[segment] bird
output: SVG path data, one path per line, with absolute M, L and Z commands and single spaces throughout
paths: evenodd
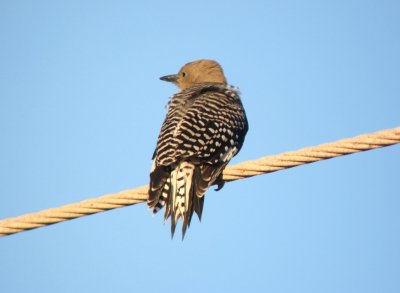
M 175 84 L 181 90 L 170 98 L 167 107 L 167 113 L 160 131 L 153 157 L 147 203 L 148 208 L 153 211 L 153 216 L 165 206 L 164 223 L 171 217 L 171 238 L 173 238 L 178 220 L 182 217 L 182 241 L 190 224 L 194 211 L 201 222 L 204 200 L 204 195 L 211 185 L 217 185 L 217 190 L 221 189 L 224 184 L 222 174 L 224 169 L 232 158 L 241 150 L 248 128 L 248 123 L 245 111 L 237 88 L 228 84 L 221 66 L 216 60 L 201 59 L 186 64 L 175 74 L 160 77 L 161 80 Z

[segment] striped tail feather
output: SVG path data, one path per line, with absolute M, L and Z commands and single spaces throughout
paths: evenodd
M 193 177 L 194 171 L 196 167 L 193 163 L 182 161 L 171 173 L 171 190 L 169 202 L 169 208 L 171 208 L 171 233 L 173 238 L 175 231 L 176 224 L 181 216 L 182 219 L 182 239 L 184 238 L 187 228 L 193 213 L 192 205 L 195 196 L 194 191 Z
M 198 216 L 199 220 L 201 220 L 204 203 L 204 195 L 207 190 L 213 183 L 219 179 L 225 165 L 197 165 L 191 162 L 183 161 L 174 166 L 169 173 L 164 166 L 158 166 L 153 169 L 150 176 L 150 187 L 148 201 L 148 207 L 153 210 L 153 215 L 165 206 L 164 223 L 171 216 L 171 236 L 174 236 L 176 226 L 180 217 L 182 219 L 182 238 L 183 240 L 187 229 L 189 227 L 194 211 Z
M 149 209 L 153 209 L 153 215 L 157 213 L 165 204 L 168 198 L 169 190 L 168 192 L 169 184 L 169 180 L 170 174 L 169 170 L 165 167 L 161 166 L 156 166 L 154 161 L 150 175 L 150 184 L 148 196 L 147 203 Z

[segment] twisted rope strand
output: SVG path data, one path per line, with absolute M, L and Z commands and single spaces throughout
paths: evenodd
M 362 135 L 352 138 L 340 140 L 336 142 L 323 144 L 321 145 L 284 153 L 273 156 L 268 156 L 252 161 L 248 161 L 226 168 L 223 175 L 225 181 L 231 181 L 249 177 L 273 172 L 305 164 L 311 163 L 336 157 L 364 151 L 396 144 L 400 142 L 400 128 L 385 130 L 370 134 Z
M 395 128 L 377 132 L 372 134 L 361 135 L 353 138 L 345 139 L 299 150 L 261 158 L 256 160 L 248 161 L 232 166 L 228 166 L 223 173 L 224 180 L 231 181 L 273 172 L 302 165 L 336 157 L 387 146 L 400 143 L 400 128 Z M 85 216 L 113 209 L 136 204 L 146 201 L 147 195 L 148 185 L 131 190 L 127 190 L 112 194 L 105 195 L 98 198 L 90 199 L 79 202 L 24 215 L 18 217 L 0 220 L 0 236 L 5 236 L 24 231 L 49 225 Z

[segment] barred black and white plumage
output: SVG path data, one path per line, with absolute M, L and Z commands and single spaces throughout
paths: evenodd
M 222 174 L 223 170 L 229 162 L 241 149 L 248 127 L 247 119 L 238 92 L 232 87 L 227 84 L 221 68 L 215 61 L 207 60 L 200 60 L 185 65 L 177 75 L 168 76 L 161 79 L 172 81 L 180 87 L 182 91 L 174 95 L 169 102 L 167 115 L 162 126 L 158 139 L 157 146 L 153 156 L 153 164 L 150 176 L 150 186 L 148 200 L 148 206 L 152 209 L 154 214 L 164 207 L 166 208 L 164 218 L 165 222 L 171 215 L 171 231 L 173 236 L 177 222 L 182 216 L 182 238 L 190 222 L 194 211 L 201 220 L 204 201 L 204 194 L 211 185 L 218 184 L 219 190 L 223 185 Z

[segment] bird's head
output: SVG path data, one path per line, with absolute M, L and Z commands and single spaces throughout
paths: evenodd
M 226 84 L 227 82 L 225 77 L 223 71 L 222 67 L 215 61 L 211 60 L 202 59 L 185 64 L 180 70 L 178 74 L 169 75 L 159 78 L 164 81 L 172 82 L 178 86 L 182 90 L 190 87 L 196 84 L 207 83 L 219 83 Z

